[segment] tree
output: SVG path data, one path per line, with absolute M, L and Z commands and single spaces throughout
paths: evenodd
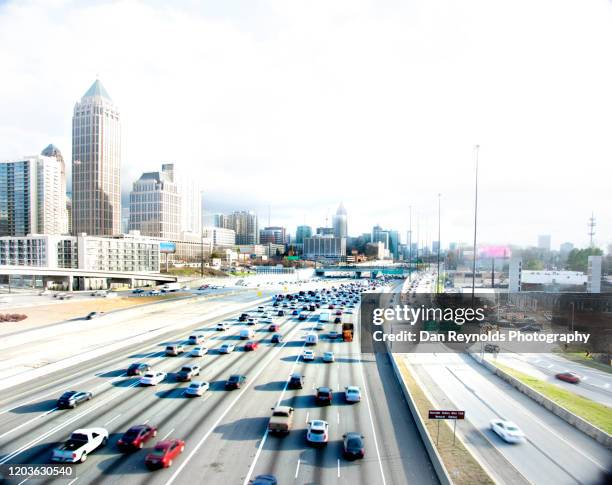
M 582 249 L 574 249 L 569 253 L 567 263 L 567 269 L 574 271 L 578 271 L 586 273 L 588 266 L 588 256 L 599 256 L 603 255 L 603 251 L 599 248 L 593 247 Z

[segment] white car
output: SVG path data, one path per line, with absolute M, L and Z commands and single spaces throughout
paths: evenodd
M 361 392 L 359 387 L 357 386 L 349 386 L 345 388 L 345 401 L 350 403 L 359 402 L 361 399 Z
M 323 323 L 320 322 L 316 324 L 315 329 L 316 331 L 320 331 L 324 330 L 325 327 Z
M 315 352 L 311 350 L 304 350 L 302 354 L 302 359 L 305 361 L 314 361 L 315 359 Z
M 154 290 L 149 291 L 149 295 L 153 295 L 152 296 L 156 295 L 160 295 L 162 293 L 158 290 L 156 289 L 152 289 Z
M 163 381 L 166 377 L 166 373 L 162 372 L 148 372 L 143 375 L 139 381 L 140 385 L 145 385 L 147 386 L 152 385 L 156 385 Z
M 247 320 L 247 325 L 254 325 L 260 322 L 258 317 L 249 317 Z
M 270 324 L 274 323 L 272 318 L 268 317 L 264 318 L 263 317 L 260 321 L 261 324 Z
M 490 429 L 493 431 L 505 441 L 509 443 L 517 443 L 523 441 L 525 437 L 524 433 L 520 429 L 517 425 L 510 421 L 503 420 L 499 419 L 495 419 L 490 422 Z
M 194 357 L 200 357 L 208 353 L 209 349 L 208 347 L 204 346 L 196 346 L 190 351 L 189 356 Z
M 233 352 L 235 348 L 235 346 L 234 344 L 226 343 L 219 347 L 219 353 L 224 354 L 228 354 Z
M 228 329 L 229 328 L 229 324 L 225 322 L 219 322 L 216 326 L 216 330 L 219 331 L 224 331 Z
M 321 420 L 313 420 L 309 422 L 307 432 L 306 439 L 310 444 L 315 445 L 326 445 L 328 441 L 329 437 L 328 428 L 328 422 Z
M 187 396 L 202 396 L 209 388 L 209 383 L 204 381 L 192 381 L 189 386 L 185 389 L 184 394 Z
M 333 352 L 324 352 L 322 356 L 322 358 L 323 362 L 328 363 L 332 363 L 335 361 L 335 357 Z

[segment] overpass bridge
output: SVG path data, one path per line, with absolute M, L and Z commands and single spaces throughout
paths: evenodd
M 26 288 L 46 288 L 56 286 L 68 291 L 77 290 L 108 289 L 114 284 L 127 285 L 133 288 L 139 286 L 154 285 L 178 281 L 177 277 L 160 273 L 138 272 L 127 272 L 108 270 L 94 270 L 63 268 L 52 268 L 25 266 L 6 266 L 0 266 L 0 283 L 7 284 L 15 288 L 19 287 Z
M 317 276 L 339 276 L 342 274 L 346 274 L 358 278 L 367 277 L 372 278 L 380 275 L 402 277 L 408 277 L 410 273 L 414 270 L 406 266 L 397 266 L 375 265 L 371 266 L 361 265 L 347 265 L 345 266 L 327 266 L 316 268 L 315 272 Z

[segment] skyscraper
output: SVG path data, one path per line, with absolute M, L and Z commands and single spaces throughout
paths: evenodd
M 250 245 L 259 244 L 259 239 L 258 220 L 257 215 L 251 212 L 243 211 L 236 211 L 227 216 L 228 223 L 226 227 L 235 231 L 236 235 L 236 244 L 241 245 Z
M 57 152 L 52 156 L 33 156 L 11 161 L 0 161 L 0 236 L 25 236 L 29 234 L 65 234 L 68 229 L 68 223 L 66 207 L 66 194 L 65 179 L 61 178 L 64 172 L 60 151 L 55 148 Z
M 120 113 L 100 81 L 96 80 L 74 107 L 72 137 L 72 216 L 73 234 L 84 233 L 92 235 L 112 235 L 121 233 L 121 189 L 120 180 L 121 158 L 121 132 Z
M 348 234 L 347 227 L 347 213 L 345 207 L 341 201 L 336 213 L 332 219 L 332 224 L 334 232 L 334 236 L 341 238 L 346 238 Z
M 172 164 L 163 164 L 161 172 L 144 172 L 139 179 L 133 183 L 133 187 L 130 193 L 130 205 L 128 230 L 139 230 L 143 236 L 157 237 L 175 240 L 179 238 L 181 231 L 181 201 L 177 186 L 174 180 L 174 173 Z
M 305 238 L 313 236 L 312 235 L 312 228 L 309 226 L 305 225 L 301 225 L 297 227 L 296 234 L 296 238 L 295 242 L 298 244 L 303 244 Z

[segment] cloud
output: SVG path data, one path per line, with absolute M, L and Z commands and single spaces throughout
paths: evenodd
M 568 240 L 586 243 L 586 220 L 593 209 L 601 222 L 599 240 L 609 241 L 612 229 L 602 222 L 612 219 L 609 201 L 612 68 L 609 62 L 612 40 L 609 3 L 578 5 L 570 1 L 520 2 L 504 5 L 484 1 L 452 2 L 347 1 L 190 2 L 178 4 L 163 2 L 10 2 L 0 5 L 0 56 L 3 68 L 3 91 L 0 97 L 0 157 L 9 158 L 37 152 L 52 141 L 69 157 L 72 107 L 98 74 L 122 112 L 124 143 L 122 181 L 125 192 L 142 171 L 158 169 L 162 161 L 173 161 L 201 181 L 210 207 L 249 208 L 265 213 L 272 206 L 272 222 L 292 227 L 306 220 L 320 226 L 342 199 L 348 208 L 351 232 L 364 232 L 377 222 L 406 231 L 409 205 L 432 234 L 437 223 L 437 193 L 443 193 L 443 240 L 471 240 L 473 213 L 473 143 L 481 143 L 481 238 L 493 242 L 534 243 L 538 233 L 553 233 L 553 244 Z

